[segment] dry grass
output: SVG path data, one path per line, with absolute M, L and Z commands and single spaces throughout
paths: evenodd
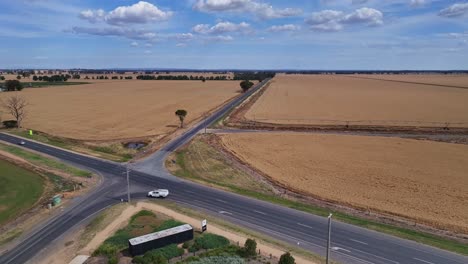
M 385 80 L 395 81 L 402 82 L 409 82 L 427 84 L 440 85 L 455 86 L 468 88 L 468 75 L 464 74 L 453 75 L 423 74 L 409 74 L 407 75 L 353 75 L 353 77 L 362 78 L 367 78 Z
M 246 119 L 275 124 L 338 125 L 346 124 L 349 120 L 350 125 L 418 126 L 444 126 L 448 122 L 451 127 L 468 127 L 468 89 L 453 88 L 400 82 L 365 79 L 359 76 L 317 75 L 278 75 L 272 84 L 246 114 Z M 457 76 L 381 76 L 377 78 L 389 78 L 413 80 L 420 83 L 424 81 L 445 84 L 463 84 L 467 86 L 468 76 Z
M 239 86 L 238 81 L 209 81 L 204 83 L 199 81 L 123 81 L 119 81 L 88 84 L 75 86 L 65 86 L 35 89 L 25 89 L 21 93 L 30 104 L 28 111 L 28 115 L 23 124 L 24 127 L 45 132 L 49 134 L 69 138 L 89 140 L 106 140 L 142 137 L 165 134 L 175 130 L 179 124 L 178 118 L 174 114 L 177 109 L 185 109 L 189 112 L 185 123 L 190 122 L 222 104 L 238 94 Z M 13 93 L 1 93 L 0 99 L 7 97 Z M 11 118 L 4 113 L 3 119 Z
M 466 173 L 468 169 L 468 146 L 406 139 L 357 136 L 347 136 L 288 133 L 276 134 L 245 133 L 221 135 L 223 144 L 242 160 L 265 173 L 275 181 L 294 190 L 324 199 L 358 207 L 390 213 L 414 219 L 420 222 L 465 233 L 468 233 L 468 178 Z

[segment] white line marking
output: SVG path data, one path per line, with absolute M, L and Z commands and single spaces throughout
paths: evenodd
M 351 238 L 348 240 L 352 240 L 351 241 L 365 245 L 367 245 L 369 244 L 358 240 L 352 239 Z
M 417 258 L 412 258 L 414 259 L 425 263 L 432 264 L 436 264 L 428 261 L 427 261 Z
M 256 210 L 252 210 L 255 212 L 259 214 L 266 215 L 268 215 L 266 213 Z
M 225 201 L 220 199 L 214 199 L 217 201 L 227 204 L 228 202 Z
M 218 213 L 222 214 L 233 215 L 232 213 L 225 211 L 219 211 Z
M 346 252 L 350 253 L 352 252 L 348 250 L 343 248 L 337 247 L 331 247 L 332 250 L 335 251 L 341 250 Z
M 296 223 L 300 226 L 302 226 L 307 228 L 314 229 L 312 226 L 304 225 L 306 224 Z

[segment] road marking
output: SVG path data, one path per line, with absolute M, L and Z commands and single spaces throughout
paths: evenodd
M 266 215 L 268 215 L 266 213 L 256 210 L 252 210 L 255 212 L 259 214 Z
M 359 243 L 364 245 L 368 245 L 369 244 L 358 240 L 352 239 L 350 238 L 349 240 L 353 241 L 357 243 Z
M 214 199 L 217 201 L 227 204 L 228 202 L 225 201 L 220 199 Z
M 299 223 L 296 223 L 299 225 L 307 228 L 314 229 L 314 227 Z
M 233 215 L 232 213 L 225 211 L 219 211 L 218 213 L 222 214 Z
M 412 258 L 421 262 L 422 262 L 430 264 L 435 264 L 435 263 L 424 260 L 417 258 Z
M 337 247 L 331 247 L 332 250 L 335 251 L 341 250 L 346 252 L 351 253 L 351 251 L 343 248 Z

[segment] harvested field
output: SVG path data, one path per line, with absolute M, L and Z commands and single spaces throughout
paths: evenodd
M 355 207 L 393 214 L 413 219 L 418 222 L 458 232 L 468 233 L 468 178 L 466 173 L 468 169 L 468 146 L 462 145 L 405 139 L 361 136 L 326 135 L 295 133 L 244 133 L 221 135 L 221 139 L 226 148 L 246 163 L 263 172 L 281 185 L 301 193 Z
M 448 122 L 448 127 L 468 127 L 468 89 L 379 80 L 367 79 L 362 76 L 322 75 L 277 75 L 270 86 L 252 107 L 244 114 L 246 119 L 264 123 L 292 125 L 343 125 L 380 126 L 433 127 L 445 127 Z M 468 86 L 465 82 L 468 76 L 429 76 L 425 82 L 433 82 L 439 84 L 453 85 L 455 84 Z M 426 76 L 398 76 L 398 78 L 411 80 L 413 77 L 415 82 L 422 82 Z M 379 76 L 376 78 L 394 78 L 385 76 Z
M 403 82 L 424 84 L 435 85 L 448 86 L 459 87 L 463 87 L 468 89 L 468 75 L 464 74 L 443 75 L 439 74 L 408 74 L 406 75 L 403 74 L 399 75 L 349 75 L 356 78 L 364 78 L 384 80 L 390 81 Z
M 23 124 L 24 127 L 48 133 L 52 135 L 70 138 L 88 140 L 107 140 L 142 137 L 167 134 L 177 129 L 179 121 L 174 112 L 178 109 L 186 109 L 188 113 L 185 123 L 187 124 L 239 94 L 239 81 L 209 81 L 204 83 L 200 81 L 117 81 L 109 83 L 99 83 L 71 86 L 63 86 L 35 89 L 25 89 L 20 93 L 29 102 L 28 115 Z M 14 93 L 0 93 L 0 99 L 3 99 Z M 3 120 L 10 118 L 4 113 Z

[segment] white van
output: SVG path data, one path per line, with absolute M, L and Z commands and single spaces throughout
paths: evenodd
M 168 196 L 169 195 L 169 191 L 166 189 L 158 189 L 156 190 L 155 190 L 148 192 L 147 196 L 149 197 L 158 198 L 164 198 Z

